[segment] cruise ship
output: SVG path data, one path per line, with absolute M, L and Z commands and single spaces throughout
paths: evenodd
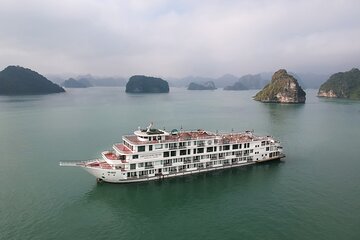
M 102 152 L 101 158 L 92 160 L 84 161 L 60 162 L 60 166 L 76 166 L 81 167 L 96 177 L 98 182 L 123 183 L 146 181 L 173 177 L 242 166 L 273 160 L 278 160 L 285 157 L 282 147 L 279 142 L 270 136 L 256 136 L 253 131 L 224 133 L 206 131 L 201 129 L 188 131 L 174 129 L 170 132 L 155 128 L 150 124 L 147 128 L 143 129 L 139 128 L 131 135 L 122 136 L 122 142 L 114 144 L 111 150 Z

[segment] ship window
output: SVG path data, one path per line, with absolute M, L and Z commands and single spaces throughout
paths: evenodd
M 265 141 L 262 141 L 261 144 L 261 146 L 265 146 Z
M 136 169 L 136 164 L 130 164 L 130 170 L 132 170 Z
M 180 155 L 186 155 L 186 152 L 188 151 L 184 150 L 180 150 Z
M 213 147 L 207 147 L 207 152 L 213 152 Z
M 215 153 L 217 151 L 217 147 L 215 145 L 214 149 Z
M 163 157 L 169 157 L 169 152 L 168 151 L 163 153 Z
M 153 149 L 153 145 L 149 145 L 149 151 L 152 151 Z
M 238 144 L 234 144 L 233 147 L 233 149 L 238 149 L 239 147 L 239 145 Z
M 193 154 L 196 154 L 196 149 L 193 149 Z
M 165 144 L 165 148 L 168 148 L 168 144 Z
M 156 144 L 155 147 L 155 149 L 162 149 L 163 145 L 161 144 Z
M 243 148 L 242 147 L 242 144 L 239 144 L 239 149 Z
M 197 148 L 197 153 L 204 153 L 204 148 Z
M 266 147 L 266 151 L 269 151 L 270 148 L 268 147 Z
M 144 166 L 144 163 L 138 163 L 138 167 L 140 168 Z
M 176 156 L 176 151 L 171 151 L 171 156 Z
M 144 152 L 145 150 L 145 146 L 138 146 L 138 152 Z
M 224 147 L 223 145 L 223 150 L 226 151 L 226 150 L 230 150 L 230 145 L 225 145 Z
M 133 155 L 133 159 L 138 159 L 138 155 Z
M 187 154 L 190 154 L 191 152 L 190 148 L 189 150 L 188 148 Z

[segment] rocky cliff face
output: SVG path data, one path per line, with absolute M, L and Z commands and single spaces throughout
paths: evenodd
M 356 67 L 351 70 L 346 72 L 341 72 L 334 74 L 324 83 L 320 87 L 318 94 L 319 97 L 338 98 L 346 98 L 360 100 L 360 71 Z
M 282 69 L 274 73 L 271 80 L 270 84 L 266 85 L 262 90 L 255 95 L 254 100 L 263 102 L 284 103 L 305 103 L 306 98 L 306 94 L 298 83 L 298 82 L 293 76 L 288 74 L 286 70 Z

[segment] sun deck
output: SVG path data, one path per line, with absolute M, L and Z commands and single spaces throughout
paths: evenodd
M 131 143 L 135 145 L 163 143 L 176 142 L 188 141 L 197 140 L 201 140 L 218 139 L 219 143 L 222 144 L 238 143 L 247 142 L 251 141 L 256 140 L 266 139 L 268 137 L 261 137 L 253 135 L 251 132 L 239 133 L 231 133 L 217 134 L 201 130 L 196 131 L 186 131 L 177 133 L 177 134 L 165 136 L 165 140 L 146 140 L 138 138 L 138 136 L 134 135 L 128 135 L 123 137 L 126 141 Z

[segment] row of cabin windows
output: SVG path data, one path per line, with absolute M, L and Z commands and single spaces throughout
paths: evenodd
M 176 156 L 176 151 L 171 151 L 169 152 L 167 151 L 163 153 L 163 157 Z M 193 154 L 199 154 L 204 153 L 204 148 L 196 148 L 198 149 L 193 149 Z M 191 152 L 189 148 L 188 150 L 180 150 L 180 156 L 181 156 L 192 153 Z M 217 151 L 217 147 L 207 147 L 206 150 L 206 152 L 215 152 Z M 230 145 L 226 145 L 224 146 L 219 148 L 220 151 L 225 151 L 230 150 Z M 250 144 L 251 143 L 245 143 L 244 146 L 244 148 L 248 148 Z M 241 144 L 240 144 L 236 146 L 238 147 L 232 148 L 235 149 L 241 149 Z M 252 153 L 252 150 L 251 151 Z
M 226 164 L 232 162 L 232 163 L 240 161 L 252 160 L 254 158 L 251 156 L 248 157 L 236 158 L 222 160 L 218 160 L 205 163 L 201 163 L 191 162 L 184 161 L 185 165 L 177 166 L 179 167 L 179 171 L 185 168 L 197 167 L 206 164 L 207 167 L 211 165 L 212 164 L 222 164 L 220 163 Z M 165 166 L 169 166 L 168 164 L 174 163 L 177 162 L 182 162 L 183 158 L 178 158 L 180 159 L 167 160 L 161 161 L 161 164 L 164 164 Z M 163 172 L 167 172 L 169 168 L 170 173 L 171 172 L 176 171 L 176 166 L 167 168 L 162 168 Z M 147 175 L 145 174 L 141 174 L 141 172 L 145 173 L 146 172 L 150 173 L 148 174 L 154 173 L 154 169 L 150 169 L 150 170 L 139 171 L 141 176 L 142 175 Z M 130 164 L 130 170 L 136 170 L 136 164 Z M 277 152 L 273 152 L 275 153 L 270 153 L 270 157 L 278 156 L 280 154 Z M 138 168 L 140 168 L 144 167 L 144 163 L 139 163 L 138 164 Z M 151 164 L 153 163 L 145 163 L 145 167 L 147 167 L 147 164 L 150 166 L 154 166 Z M 194 160 L 199 160 L 198 157 L 194 157 L 193 161 Z M 267 154 L 264 155 L 267 156 Z
M 165 148 L 168 148 L 173 149 L 178 147 L 177 143 L 171 143 L 169 144 L 165 144 Z M 225 151 L 230 150 L 230 146 L 232 145 L 226 145 L 222 146 L 219 146 L 219 150 L 221 151 Z M 242 144 L 233 144 L 232 147 L 232 149 L 240 149 L 242 148 Z M 146 146 L 138 146 L 138 152 L 143 152 L 146 150 Z M 216 151 L 216 146 L 214 147 L 207 147 L 207 152 L 211 152 Z M 155 145 L 155 149 L 161 149 L 163 148 L 163 144 L 157 144 Z M 179 148 L 186 146 L 186 142 L 180 142 L 179 144 Z M 250 143 L 244 143 L 244 148 L 248 148 L 250 147 Z M 149 145 L 149 151 L 153 151 L 153 146 L 154 145 Z M 186 151 L 182 150 L 181 151 L 180 155 L 186 155 Z M 203 149 L 202 148 L 198 148 L 198 149 L 200 151 L 199 149 Z M 197 152 L 200 153 L 202 153 L 201 152 Z
M 158 161 L 157 160 L 156 164 L 170 164 L 180 162 L 191 162 L 192 160 L 209 159 L 223 158 L 226 156 L 236 155 L 237 156 L 243 156 L 241 155 L 247 156 L 251 153 L 253 153 L 253 149 L 249 150 L 239 151 L 236 151 L 223 153 L 209 154 L 197 156 L 189 157 L 185 157 L 175 158 Z M 138 163 L 138 167 L 147 167 L 152 166 L 152 163 L 150 162 L 146 162 L 148 163 Z M 137 157 L 136 158 L 137 160 L 138 156 L 139 155 L 132 155 Z M 168 156 L 167 155 L 165 156 L 170 157 L 170 155 Z M 176 155 L 171 156 L 172 157 Z

